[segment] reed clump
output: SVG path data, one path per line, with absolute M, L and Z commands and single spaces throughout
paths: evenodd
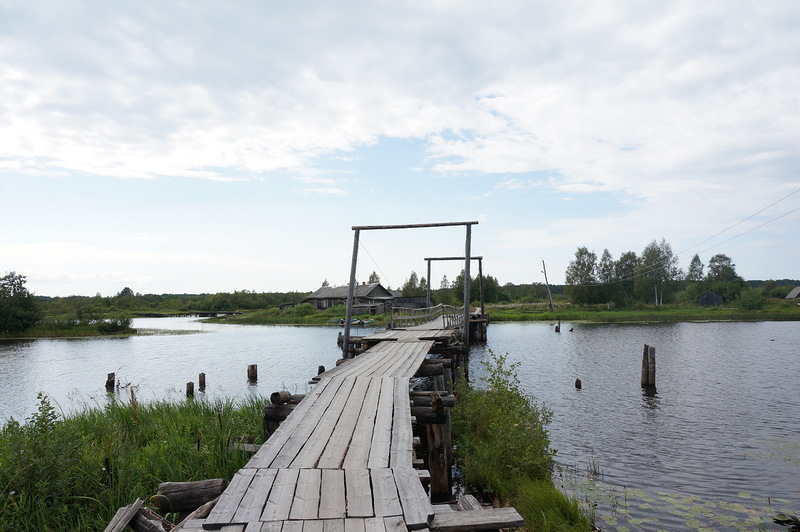
M 229 400 L 138 403 L 135 399 L 129 402 L 114 401 L 101 409 L 89 409 L 65 418 L 59 415 L 46 396 L 40 395 L 38 410 L 22 423 L 12 419 L 0 431 L 0 528 L 11 530 L 103 530 L 119 507 L 129 504 L 139 496 L 146 500 L 155 494 L 159 483 L 167 481 L 186 481 L 230 477 L 247 462 L 246 453 L 228 450 L 228 443 L 236 436 L 261 437 L 260 412 L 265 399 L 252 398 L 239 403 Z
M 482 362 L 487 374 L 475 388 L 462 379 L 456 386 L 458 398 L 453 413 L 453 433 L 456 444 L 456 463 L 466 489 L 493 501 L 496 505 L 508 502 L 516 508 L 525 519 L 529 530 L 570 531 L 591 531 L 589 519 L 580 511 L 577 504 L 559 491 L 552 482 L 552 473 L 556 451 L 551 448 L 547 428 L 553 413 L 533 397 L 522 390 L 515 372 L 517 364 L 506 366 L 506 357 L 491 354 L 491 360 Z

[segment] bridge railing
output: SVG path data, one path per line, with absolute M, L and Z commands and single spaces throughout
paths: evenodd
M 391 327 L 396 328 L 402 328 L 420 325 L 442 318 L 444 328 L 453 328 L 463 326 L 464 308 L 440 304 L 433 307 L 419 308 L 393 307 L 391 311 L 390 319 Z

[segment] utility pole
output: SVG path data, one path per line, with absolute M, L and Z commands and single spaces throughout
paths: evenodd
M 545 278 L 547 290 L 548 291 L 549 303 L 551 312 L 554 312 L 554 306 L 548 280 L 547 277 L 546 271 L 545 262 L 546 261 L 542 260 L 543 267 L 543 271 Z

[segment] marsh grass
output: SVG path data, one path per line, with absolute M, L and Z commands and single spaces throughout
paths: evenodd
M 45 396 L 40 396 L 38 410 L 23 423 L 11 419 L 0 431 L 0 529 L 19 530 L 102 530 L 119 507 L 129 504 L 139 497 L 146 500 L 155 494 L 159 482 L 200 480 L 211 478 L 229 478 L 248 461 L 245 453 L 228 451 L 228 443 L 235 435 L 261 439 L 261 409 L 265 400 L 254 397 L 237 403 L 232 400 L 156 402 L 143 405 L 136 402 L 114 402 L 101 409 L 89 409 L 66 418 L 60 417 Z
M 505 357 L 491 354 L 491 362 L 483 362 L 488 374 L 479 388 L 471 387 L 462 379 L 457 385 L 458 400 L 453 411 L 453 428 L 456 445 L 456 463 L 466 489 L 496 502 L 508 501 L 520 512 L 530 530 L 561 531 L 591 531 L 590 521 L 579 509 L 578 503 L 569 499 L 556 488 L 551 478 L 556 451 L 550 448 L 549 434 L 546 428 L 552 414 L 546 407 L 521 390 L 515 373 L 516 363 L 507 367 Z

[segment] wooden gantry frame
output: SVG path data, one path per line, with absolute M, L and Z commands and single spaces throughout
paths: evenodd
M 471 250 L 471 230 L 473 225 L 477 225 L 479 221 L 468 221 L 464 222 L 448 222 L 421 224 L 388 225 L 376 226 L 353 226 L 354 240 L 347 303 L 342 347 L 343 353 L 343 358 L 350 358 L 349 345 L 356 276 L 360 231 L 372 230 L 413 229 L 441 227 L 464 226 L 466 231 L 464 261 L 465 280 L 464 285 L 464 321 L 462 338 L 465 350 L 469 349 L 470 297 L 470 276 Z M 428 264 L 430 269 L 430 260 Z

